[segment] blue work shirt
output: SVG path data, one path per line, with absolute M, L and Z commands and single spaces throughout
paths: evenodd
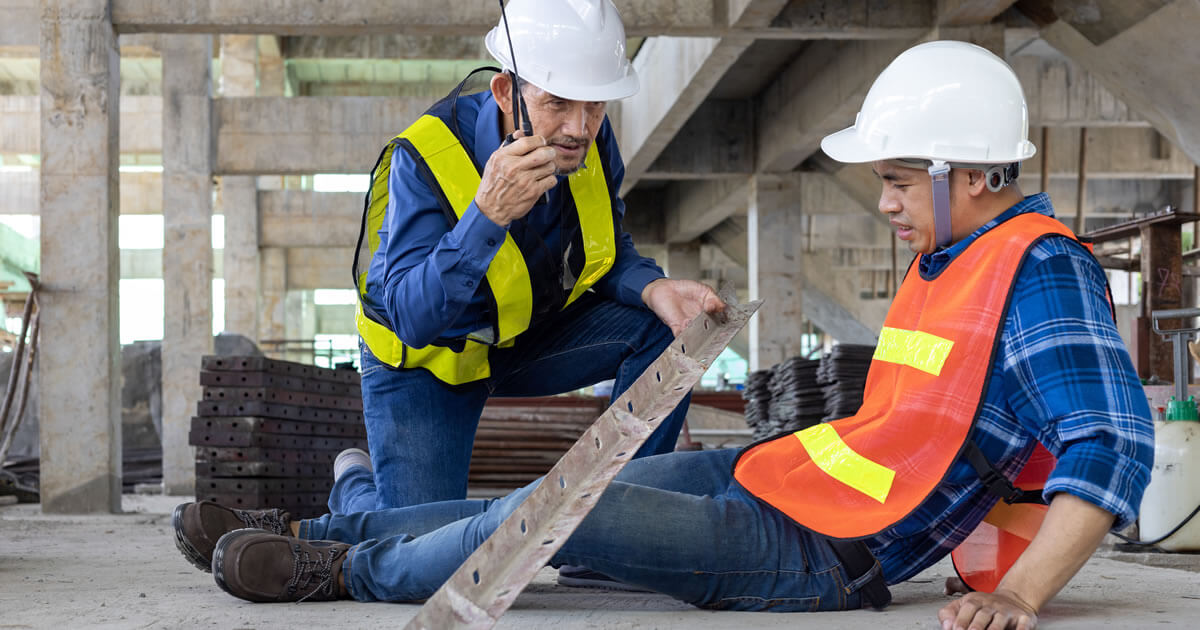
M 997 469 L 1011 479 L 1020 471 L 1038 440 L 1058 459 L 1042 494 L 1048 501 L 1059 492 L 1069 493 L 1115 514 L 1114 529 L 1123 528 L 1134 520 L 1150 478 L 1155 437 L 1147 398 L 1111 316 L 1105 272 L 1093 256 L 1064 237 L 1049 237 L 1032 246 L 1014 281 L 1009 306 L 974 433 L 976 443 Z M 888 583 L 902 582 L 944 557 L 973 531 L 998 499 L 984 489 L 976 471 L 963 459 L 953 464 L 946 478 L 921 506 L 897 525 L 866 541 L 879 560 Z M 921 258 L 918 266 L 909 271 L 928 278 L 944 269 L 982 234 L 1017 215 L 1033 212 L 1054 216 L 1049 198 L 1043 193 L 1027 197 L 953 246 Z
M 387 213 L 379 233 L 380 243 L 369 265 L 365 302 L 388 320 L 389 327 L 409 347 L 420 348 L 432 344 L 453 345 L 471 333 L 492 326 L 492 316 L 488 314 L 490 298 L 482 288 L 486 270 L 506 237 L 506 230 L 484 216 L 473 200 L 453 229 L 437 199 L 408 152 L 398 147 L 392 155 Z M 645 308 L 640 295 L 646 284 L 665 275 L 652 259 L 638 255 L 630 235 L 622 230 L 617 236 L 617 255 L 613 267 L 592 288 L 601 295 L 627 305 Z M 458 98 L 456 116 L 464 147 L 481 170 L 502 142 L 500 111 L 489 91 Z M 565 176 L 560 176 L 557 185 L 521 220 L 524 229 L 536 232 L 551 251 L 560 251 L 560 216 L 571 195 Z M 623 178 L 624 166 L 607 116 L 595 140 L 608 164 L 610 190 L 619 190 Z M 623 218 L 624 202 L 617 198 L 614 210 Z

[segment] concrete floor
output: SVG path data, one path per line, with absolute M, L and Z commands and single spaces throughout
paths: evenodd
M 85 516 L 42 515 L 37 505 L 0 506 L 0 628 L 199 628 L 319 627 L 394 628 L 406 623 L 417 611 L 416 605 L 346 602 L 266 605 L 243 603 L 218 590 L 210 575 L 192 569 L 174 548 L 169 512 L 182 498 L 126 495 L 123 515 Z M 510 629 L 625 628 L 830 628 L 847 629 L 936 628 L 936 610 L 948 600 L 941 593 L 941 583 L 952 570 L 946 561 L 893 590 L 895 603 L 885 612 L 862 611 L 808 614 L 737 613 L 702 611 L 660 595 L 618 593 L 556 586 L 552 569 L 544 570 L 497 626 Z M 1040 620 L 1048 628 L 1097 628 L 1200 627 L 1200 555 L 1099 553 L 1044 612 Z M 1146 561 L 1177 567 L 1145 565 Z

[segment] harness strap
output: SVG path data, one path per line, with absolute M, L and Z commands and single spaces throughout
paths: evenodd
M 1032 503 L 1046 505 L 1041 490 L 1029 491 L 1018 488 L 993 465 L 987 458 L 977 444 L 974 439 L 969 439 L 965 446 L 965 453 L 967 460 L 978 475 L 988 491 L 1008 504 Z

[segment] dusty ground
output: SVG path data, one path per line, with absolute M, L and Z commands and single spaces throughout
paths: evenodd
M 124 515 L 63 517 L 42 515 L 36 505 L 0 506 L 0 628 L 313 628 L 397 628 L 409 620 L 418 608 L 411 605 L 348 602 L 263 605 L 243 603 L 218 590 L 210 575 L 195 570 L 182 559 L 172 540 L 169 513 L 180 497 L 126 496 Z M 554 571 L 544 570 L 497 626 L 520 630 L 584 628 L 828 628 L 847 629 L 936 628 L 935 611 L 948 600 L 941 593 L 942 579 L 953 571 L 945 562 L 893 590 L 895 602 L 886 612 L 861 611 L 817 614 L 721 613 L 698 610 L 663 596 L 565 588 L 554 585 Z M 1200 627 L 1200 555 L 1112 554 L 1096 556 L 1042 615 L 1042 627 L 1060 629 L 1105 628 Z M 1155 567 L 1117 559 L 1145 561 L 1190 568 Z

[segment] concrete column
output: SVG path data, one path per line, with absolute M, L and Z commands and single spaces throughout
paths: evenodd
M 212 36 L 206 35 L 174 35 L 163 37 L 163 200 L 165 234 L 163 256 L 163 273 L 165 292 L 165 319 L 162 351 L 163 443 L 163 476 L 167 494 L 190 494 L 194 492 L 194 453 L 187 440 L 191 417 L 202 394 L 199 378 L 201 357 L 212 352 L 212 263 L 211 232 L 213 163 L 211 81 Z
M 261 253 L 260 280 L 261 294 L 261 305 L 259 325 L 258 329 L 260 340 L 283 340 L 287 333 L 286 327 L 285 304 L 287 289 L 287 267 L 286 250 L 282 248 L 262 248 Z
M 685 243 L 674 243 L 668 244 L 665 265 L 669 278 L 699 281 L 701 277 L 701 245 L 698 239 Z
M 41 5 L 40 80 L 41 214 L 41 320 L 39 378 L 45 393 L 40 402 L 41 501 L 44 513 L 121 512 L 121 426 L 118 303 L 117 217 L 119 213 L 118 166 L 119 58 L 107 0 L 44 0 Z
M 258 343 L 260 278 L 260 247 L 259 210 L 257 200 L 257 184 L 254 176 L 225 176 L 220 179 L 220 206 L 225 218 L 225 232 L 223 256 L 223 268 L 225 307 L 225 331 L 243 335 Z M 220 52 L 222 63 L 221 89 L 223 97 L 252 97 L 257 95 L 258 37 L 253 35 L 221 35 Z
M 799 198 L 800 178 L 796 175 L 756 175 L 750 182 L 748 200 L 748 271 L 751 299 L 764 299 L 764 303 L 750 323 L 750 370 L 765 369 L 800 353 L 803 328 L 801 291 L 803 286 L 803 215 L 795 200 Z
M 256 182 L 254 176 L 224 176 L 220 183 L 220 201 L 225 220 L 225 233 L 223 255 L 223 268 L 225 307 L 225 331 L 243 335 L 257 343 L 259 338 L 260 302 L 259 210 Z
M 286 316 L 286 339 L 300 341 L 311 340 L 315 337 L 317 330 L 317 322 L 314 290 L 291 290 L 286 293 L 285 304 Z M 308 347 L 297 344 L 291 350 L 285 358 L 292 361 L 310 363 L 314 361 L 314 355 L 308 351 Z

